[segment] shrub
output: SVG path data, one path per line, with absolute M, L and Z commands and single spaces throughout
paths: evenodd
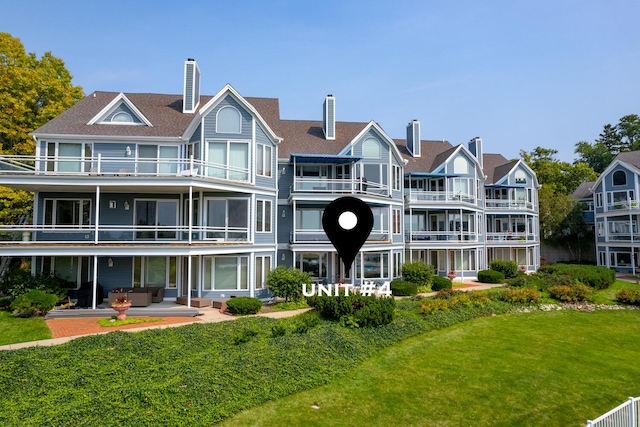
M 515 261 L 501 260 L 494 260 L 490 262 L 490 269 L 496 271 L 501 272 L 505 278 L 512 278 L 516 276 L 518 272 L 518 266 Z
M 492 270 L 482 270 L 478 272 L 478 281 L 482 283 L 490 283 L 497 284 L 504 283 L 505 279 L 504 274 L 498 271 Z
M 26 293 L 32 290 L 40 290 L 47 291 L 54 294 L 61 295 L 68 289 L 74 287 L 69 282 L 54 274 L 42 273 L 33 275 L 28 271 L 18 268 L 13 268 L 6 272 L 0 284 L 0 292 L 5 296 L 13 300 L 18 296 Z
M 317 313 L 311 312 L 309 313 L 305 313 L 297 317 L 295 322 L 293 326 L 293 332 L 299 334 L 306 333 L 312 328 L 316 326 L 320 323 L 320 320 Z
M 571 286 L 561 285 L 549 287 L 548 290 L 552 298 L 564 302 L 579 302 L 584 301 L 593 293 L 592 289 L 585 285 L 579 284 L 575 284 Z
M 447 310 L 449 309 L 449 305 L 448 301 L 443 299 L 436 298 L 434 299 L 427 299 L 419 301 L 419 311 L 423 314 L 430 314 L 437 311 Z
M 623 304 L 634 305 L 640 305 L 640 290 L 636 289 L 623 289 L 618 291 L 616 295 L 616 300 Z
M 393 280 L 390 284 L 391 291 L 394 296 L 410 296 L 418 294 L 418 286 L 415 284 L 407 281 L 399 280 Z
M 529 277 L 526 273 L 518 272 L 515 277 L 509 279 L 505 279 L 505 281 L 509 286 L 514 287 L 523 287 L 528 286 L 530 282 Z
M 417 289 L 418 293 L 428 293 L 432 292 L 432 290 L 431 286 L 426 286 L 422 285 L 424 286 L 418 286 Z
M 286 335 L 286 328 L 284 325 L 280 324 L 276 324 L 271 327 L 271 336 L 274 338 Z
M 431 279 L 434 274 L 434 267 L 423 262 L 411 262 L 409 263 L 405 263 L 402 267 L 402 276 L 403 280 L 416 284 L 418 286 L 426 286 L 431 283 Z
M 432 280 L 433 280 L 431 287 L 431 289 L 435 292 L 439 291 L 443 289 L 452 289 L 452 282 L 449 278 L 440 276 L 434 276 Z
M 44 314 L 53 308 L 60 298 L 58 295 L 53 293 L 42 290 L 32 290 L 15 298 L 11 305 L 12 315 L 18 317 L 30 317 Z
M 227 300 L 227 310 L 234 314 L 246 315 L 247 314 L 256 314 L 262 308 L 262 303 L 259 299 L 250 297 L 238 297 Z
M 269 273 L 267 280 L 267 286 L 275 296 L 285 298 L 285 301 L 296 301 L 302 298 L 302 288 L 303 284 L 311 284 L 312 282 L 310 275 L 295 268 L 287 268 L 281 265 Z
M 541 267 L 538 272 L 551 274 L 555 276 L 560 275 L 569 275 L 573 280 L 586 285 L 595 289 L 604 289 L 610 286 L 615 280 L 615 271 L 609 268 L 589 265 L 580 265 L 557 263 Z
M 541 297 L 541 292 L 537 290 L 529 288 L 521 288 L 517 289 L 503 289 L 499 294 L 499 300 L 507 302 L 513 304 L 524 304 L 537 303 Z
M 395 299 L 393 298 L 370 296 L 363 296 L 357 293 L 351 293 L 347 296 L 342 293 L 338 296 L 316 296 L 313 302 L 314 307 L 321 316 L 326 319 L 340 321 L 343 316 L 352 317 L 352 321 L 361 327 L 372 326 L 378 326 L 390 323 L 393 319 L 395 307 Z

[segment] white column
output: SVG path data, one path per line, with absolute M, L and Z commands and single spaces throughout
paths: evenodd
M 190 303 L 191 301 L 191 287 L 192 277 L 191 279 L 192 271 L 192 258 L 190 254 L 189 253 L 188 258 L 187 269 L 188 267 L 187 276 L 187 285 L 186 283 L 187 291 L 187 307 L 191 307 Z
M 93 290 L 92 305 L 92 309 L 96 309 L 97 303 L 97 275 L 98 263 L 98 259 L 97 255 L 94 255 L 93 260 L 93 282 L 92 286 Z
M 95 233 L 94 240 L 94 244 L 98 244 L 99 238 L 98 240 L 99 230 L 99 220 L 100 198 L 100 186 L 96 186 L 95 207 L 95 222 L 94 227 Z
M 193 217 L 193 188 L 191 184 L 189 187 L 189 195 L 188 218 L 188 244 L 191 245 L 192 243 L 192 239 Z M 191 259 L 190 255 L 189 257 L 189 261 Z

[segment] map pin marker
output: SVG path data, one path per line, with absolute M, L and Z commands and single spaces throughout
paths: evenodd
M 373 227 L 373 213 L 367 204 L 357 198 L 348 196 L 336 199 L 327 205 L 323 213 L 322 222 L 323 228 L 336 250 L 346 269 L 346 275 L 348 276 L 353 262 L 360 249 L 370 234 Z

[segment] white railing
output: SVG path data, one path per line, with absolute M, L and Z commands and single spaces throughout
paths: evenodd
M 12 156 L 0 155 L 0 173 L 12 174 L 64 176 L 139 176 L 143 177 L 168 176 L 185 176 L 220 179 L 235 181 L 249 181 L 249 168 L 236 167 L 229 165 L 205 162 L 197 159 L 157 158 L 152 159 L 119 157 L 104 157 L 100 154 L 93 157 Z
M 499 233 L 487 232 L 487 241 L 531 241 L 536 240 L 535 234 L 531 234 L 515 232 L 516 233 L 503 232 Z
M 485 206 L 487 209 L 508 210 L 533 210 L 534 208 L 533 203 L 523 200 L 515 200 L 493 199 L 485 199 Z
M 603 415 L 593 420 L 587 421 L 587 427 L 640 427 L 640 397 L 634 398 L 630 396 L 627 401 Z
M 413 231 L 405 233 L 405 241 L 411 241 L 415 242 L 424 241 L 446 241 L 469 242 L 478 242 L 478 233 L 465 231 L 462 232 L 458 231 Z
M 297 230 L 290 232 L 289 241 L 291 243 L 330 243 L 330 241 L 326 234 L 323 230 Z M 391 234 L 385 230 L 372 230 L 367 238 L 366 242 L 370 242 L 391 241 Z
M 304 177 L 295 177 L 293 182 L 292 191 L 299 192 L 329 193 L 333 194 L 338 193 L 352 194 L 353 193 L 362 193 L 382 195 L 389 195 L 389 186 L 384 184 L 368 180 L 364 178 L 342 179 L 314 178 Z
M 474 195 L 460 192 L 432 191 L 410 189 L 405 191 L 405 199 L 408 201 L 419 201 L 442 202 L 463 202 L 475 204 L 478 200 Z
M 624 201 L 619 201 L 611 203 L 612 204 L 607 204 L 607 211 L 614 210 L 640 210 L 640 201 L 636 200 L 622 200 Z

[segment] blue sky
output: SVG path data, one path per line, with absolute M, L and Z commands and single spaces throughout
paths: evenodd
M 124 1 L 94 2 L 90 1 L 0 0 L 0 29 L 20 38 L 28 52 L 42 53 L 48 51 L 61 58 L 87 94 L 95 90 L 162 93 L 182 93 L 183 60 L 195 57 L 202 72 L 202 94 L 215 94 L 228 82 L 244 96 L 279 97 L 282 119 L 321 119 L 324 95 L 335 95 L 338 121 L 378 121 L 391 137 L 404 139 L 406 123 L 415 118 L 421 121 L 423 139 L 447 140 L 456 145 L 477 136 L 483 137 L 486 152 L 500 152 L 508 158 L 517 158 L 520 148 L 529 151 L 538 146 L 557 149 L 561 160 L 573 161 L 575 143 L 582 140 L 593 142 L 607 123 L 616 124 L 623 115 L 640 113 L 640 2 L 636 0 L 437 1 L 352 1 L 344 0 L 302 1 Z

